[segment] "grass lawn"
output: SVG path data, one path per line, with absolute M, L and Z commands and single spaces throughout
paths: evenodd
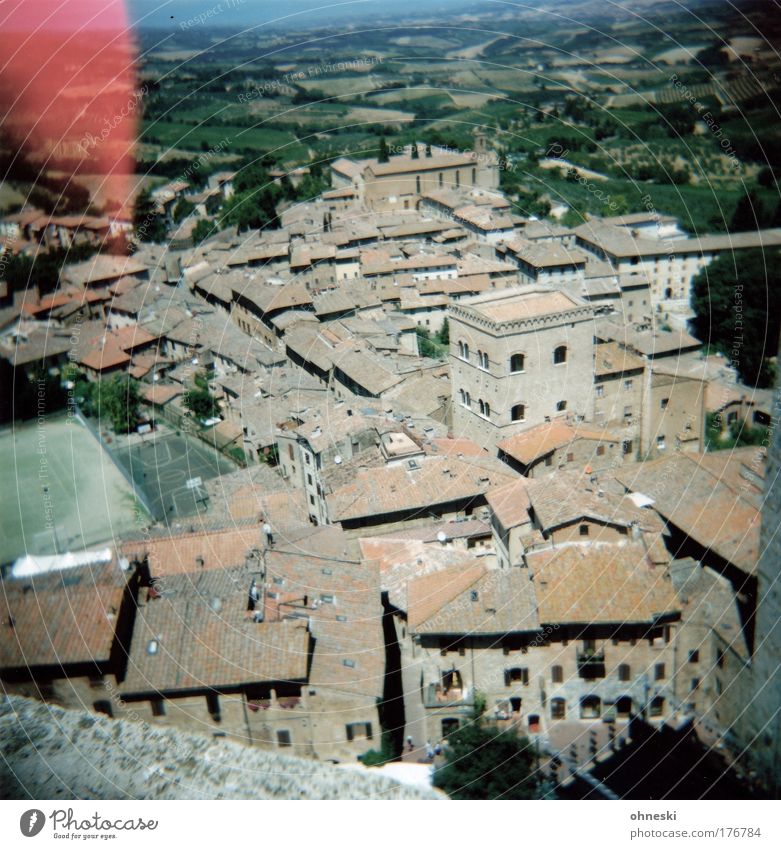
M 27 553 L 48 554 L 71 549 L 76 550 L 110 541 L 116 536 L 135 531 L 148 522 L 148 516 L 136 499 L 132 489 L 94 437 L 76 420 L 58 416 L 47 418 L 40 427 L 37 422 L 17 424 L 0 432 L 0 478 L 4 483 L 0 496 L 0 563 L 7 563 Z

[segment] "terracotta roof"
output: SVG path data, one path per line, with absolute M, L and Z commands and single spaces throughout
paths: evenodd
M 571 545 L 526 555 L 527 565 L 533 577 L 541 623 L 613 623 L 650 622 L 661 615 L 680 611 L 680 605 L 671 582 L 664 569 L 650 566 L 642 543 L 623 545 L 593 543 L 589 545 Z
M 451 569 L 411 581 L 409 592 L 409 627 L 414 633 L 443 634 L 480 634 L 501 635 L 514 632 L 536 630 L 539 626 L 533 584 L 526 570 L 516 569 L 509 570 L 487 569 L 482 565 L 466 570 Z
M 548 531 L 582 518 L 594 520 L 601 523 L 628 528 L 634 523 L 638 528 L 652 531 L 661 529 L 659 518 L 653 511 L 635 506 L 630 498 L 612 493 L 580 472 L 559 472 L 528 483 L 527 493 L 536 519 L 542 531 Z
M 480 497 L 493 487 L 507 483 L 514 475 L 497 470 L 495 465 L 476 458 L 468 461 L 450 457 L 428 456 L 415 461 L 415 467 L 410 468 L 407 464 L 359 470 L 352 481 L 326 497 L 331 521 L 342 521 L 403 511 L 418 510 L 423 517 L 433 505 Z
M 574 427 L 559 418 L 550 422 L 538 425 L 500 442 L 497 447 L 509 456 L 526 466 L 557 449 L 562 448 L 579 439 L 617 443 L 620 439 L 609 432 L 592 430 L 581 427 Z
M 168 535 L 158 538 L 153 537 L 140 540 L 122 542 L 119 553 L 130 559 L 148 555 L 152 576 L 163 577 L 199 570 L 222 570 L 242 565 L 249 551 L 263 547 L 261 526 L 254 524 L 245 527 L 193 532 L 176 535 Z
M 528 481 L 524 479 L 516 481 L 495 489 L 487 494 L 488 503 L 499 522 L 505 530 L 531 522 L 528 511 L 531 504 L 528 493 Z
M 107 342 L 106 346 L 91 351 L 79 359 L 79 363 L 98 372 L 131 363 L 131 357 L 117 346 Z
M 464 306 L 497 324 L 502 324 L 520 320 L 537 318 L 551 314 L 583 309 L 584 304 L 572 296 L 561 291 L 540 289 L 533 287 L 517 287 L 474 297 L 460 302 L 460 306 Z
M 456 438 L 437 438 L 430 440 L 436 448 L 436 453 L 447 455 L 457 455 L 483 457 L 487 455 L 487 449 L 472 440 L 465 437 L 460 437 Z
M 609 342 L 595 346 L 595 375 L 599 377 L 614 374 L 620 374 L 631 371 L 645 368 L 645 361 L 625 348 L 620 347 L 616 342 Z
M 408 591 L 412 581 L 422 576 L 451 568 L 466 571 L 480 565 L 472 552 L 464 549 L 443 547 L 439 542 L 427 542 L 421 539 L 410 538 L 406 533 L 400 531 L 386 535 L 359 539 L 359 543 L 363 562 L 379 570 L 379 579 L 382 590 L 387 592 L 390 603 L 404 612 L 408 609 Z
M 411 580 L 408 587 L 408 621 L 411 631 L 416 632 L 420 626 L 440 611 L 445 606 L 461 595 L 464 591 L 478 582 L 487 572 L 485 565 L 476 563 L 469 568 L 456 567 L 430 573 Z M 429 627 L 436 627 L 435 623 L 430 623 Z
M 384 693 L 385 655 L 378 570 L 376 565 L 349 563 L 326 558 L 272 550 L 266 554 L 267 585 L 271 591 L 280 594 L 281 599 L 267 599 L 268 620 L 273 619 L 275 602 L 284 599 L 295 600 L 307 595 L 310 606 L 317 600 L 316 608 L 308 611 L 311 632 L 315 642 L 308 683 L 311 688 L 326 689 L 378 698 Z M 283 607 L 281 612 L 291 612 L 295 608 Z
M 0 583 L 0 627 L 2 631 L 0 642 L 0 668 L 5 669 L 52 665 L 56 666 L 89 662 L 104 663 L 108 661 L 113 643 L 117 617 L 124 592 L 124 583 L 114 563 L 110 567 L 67 570 L 30 579 L 14 579 Z
M 761 513 L 748 485 L 745 490 L 732 485 L 730 476 L 715 474 L 697 453 L 681 452 L 654 461 L 630 465 L 615 471 L 615 478 L 631 491 L 642 493 L 654 500 L 653 508 L 671 524 L 677 527 L 702 546 L 749 573 L 754 573 L 758 561 Z M 741 458 L 734 460 L 740 465 Z
M 149 269 L 148 265 L 133 257 L 120 257 L 103 254 L 97 254 L 91 258 L 82 262 L 65 266 L 62 270 L 61 275 L 62 279 L 76 284 L 89 285 L 145 272 Z
M 213 570 L 169 576 L 158 585 L 162 595 L 139 606 L 128 659 L 127 675 L 122 688 L 125 693 L 159 692 L 164 693 L 212 688 L 219 689 L 236 687 L 255 682 L 306 681 L 310 643 L 305 621 L 297 620 L 257 623 L 246 617 L 247 602 L 252 576 L 242 568 L 231 570 Z
M 179 385 L 155 383 L 150 385 L 142 385 L 139 390 L 142 399 L 151 404 L 158 405 L 164 405 L 176 397 L 183 395 L 185 391 L 184 387 Z

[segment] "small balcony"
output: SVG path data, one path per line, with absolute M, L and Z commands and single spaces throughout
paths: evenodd
M 431 684 L 424 689 L 423 698 L 424 706 L 428 708 L 470 706 L 473 702 L 471 693 L 468 688 L 456 687 L 452 687 L 445 689 L 435 684 Z
M 577 664 L 579 677 L 588 680 L 592 680 L 606 677 L 605 658 L 605 650 L 587 649 L 577 651 Z

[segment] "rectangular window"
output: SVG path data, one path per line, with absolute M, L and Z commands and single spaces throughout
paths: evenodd
M 551 719 L 564 719 L 566 715 L 566 701 L 558 698 L 551 701 Z
M 597 456 L 604 456 L 605 452 L 605 447 L 602 445 L 598 445 L 596 451 Z
M 699 651 L 695 649 L 696 650 L 690 650 L 688 654 L 688 663 L 699 663 Z
M 633 380 L 631 379 L 626 379 L 624 382 L 624 389 L 627 391 L 632 389 L 633 385 Z
M 691 679 L 690 690 L 691 692 L 695 692 L 699 687 L 700 683 L 700 679 L 695 677 Z
M 599 385 L 597 386 L 596 387 L 596 397 L 600 398 L 604 396 L 604 387 L 603 385 Z
M 358 722 L 354 723 L 346 724 L 346 737 L 348 742 L 365 739 L 370 741 L 372 738 L 372 727 L 370 722 Z
M 513 668 L 505 671 L 505 685 L 510 687 L 512 683 L 520 683 L 527 686 L 529 682 L 529 672 L 528 668 Z
M 166 715 L 166 711 L 165 700 L 161 698 L 156 698 L 151 701 L 152 712 L 153 716 L 158 717 Z
M 662 662 L 658 664 L 655 664 L 654 671 L 654 679 L 658 681 L 659 680 L 664 680 L 665 676 L 665 666 Z
M 661 398 L 660 406 L 662 410 L 667 409 L 669 402 L 669 398 L 663 398 L 662 400 Z
M 278 747 L 282 748 L 291 747 L 292 745 L 292 741 L 290 731 L 286 730 L 278 730 L 276 733 Z

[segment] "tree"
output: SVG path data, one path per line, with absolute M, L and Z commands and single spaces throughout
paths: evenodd
M 757 184 L 768 189 L 774 188 L 775 182 L 774 170 L 770 167 L 766 166 L 761 169 L 757 175 Z
M 98 414 L 102 419 L 108 418 L 115 433 L 128 433 L 137 427 L 139 419 L 139 397 L 138 382 L 126 375 L 117 375 L 112 378 L 101 380 L 92 390 L 92 403 L 97 408 Z
M 193 229 L 191 236 L 194 245 L 198 245 L 217 231 L 217 227 L 214 221 L 206 219 L 199 219 Z
M 189 390 L 185 393 L 183 402 L 186 408 L 192 412 L 198 419 L 207 419 L 212 418 L 219 413 L 219 406 L 216 400 L 209 391 L 208 384 L 208 379 L 205 373 L 200 372 L 195 375 L 194 379 L 195 387 Z
M 177 203 L 173 211 L 173 218 L 174 222 L 178 223 L 191 214 L 195 208 L 193 204 L 185 198 L 183 196 Z
M 774 370 L 769 360 L 777 355 L 781 322 L 781 291 L 771 278 L 779 258 L 778 251 L 755 249 L 724 253 L 699 272 L 693 279 L 691 305 L 696 317 L 692 321 L 692 328 L 698 338 L 725 354 L 736 369 L 742 381 L 752 386 L 767 387 L 773 384 Z
M 764 226 L 765 215 L 763 205 L 755 190 L 751 189 L 746 191 L 738 201 L 730 223 L 729 231 L 734 232 L 742 232 L 760 229 Z
M 473 721 L 449 736 L 445 750 L 446 763 L 434 773 L 433 783 L 453 799 L 461 800 L 470 799 L 530 799 L 539 798 L 539 786 L 535 776 L 535 755 L 527 738 L 518 737 L 514 731 L 498 731 L 483 728 L 478 721 Z
M 164 241 L 166 234 L 166 227 L 164 218 L 158 211 L 149 188 L 141 192 L 136 200 L 134 212 L 134 227 L 136 235 L 140 241 L 158 243 Z
M 383 136 L 380 140 L 378 160 L 379 163 L 387 163 L 389 160 L 389 149 L 386 141 Z
M 438 334 L 439 341 L 444 345 L 449 345 L 450 338 L 449 331 L 449 322 L 447 316 L 443 322 L 442 326 Z

